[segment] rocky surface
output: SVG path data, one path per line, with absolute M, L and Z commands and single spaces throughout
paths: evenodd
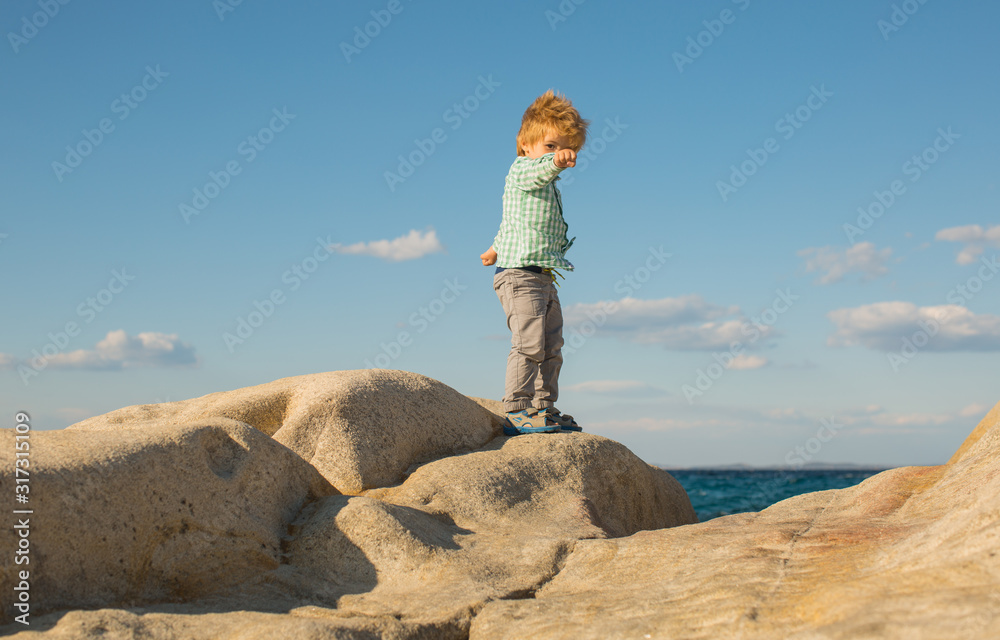
M 242 423 L 222 418 L 174 426 L 148 425 L 142 430 L 111 432 L 55 431 L 31 433 L 30 482 L 30 565 L 0 564 L 3 588 L 0 595 L 5 615 L 11 613 L 14 571 L 31 569 L 31 604 L 41 611 L 62 607 L 96 607 L 112 602 L 142 602 L 193 599 L 225 590 L 279 565 L 282 540 L 304 502 L 337 492 L 304 460 L 262 433 Z M 13 495 L 12 462 L 4 461 L 2 484 L 4 495 Z M 6 526 L 0 535 L 3 549 L 16 549 L 13 526 Z M 13 432 L 5 429 L 0 444 L 4 452 L 13 452 Z
M 306 459 L 342 493 L 353 493 L 398 482 L 413 463 L 478 448 L 499 433 L 499 421 L 477 403 L 439 382 L 418 374 L 380 370 L 333 372 L 287 378 L 260 385 L 179 402 L 128 407 L 75 424 L 70 429 L 95 430 L 144 430 L 148 425 L 181 424 L 212 418 L 225 418 L 249 424 Z
M 694 526 L 644 532 L 616 540 L 580 540 L 561 572 L 529 601 L 491 602 L 478 614 L 471 628 L 471 638 L 735 638 L 746 639 L 797 638 L 1000 639 L 1000 404 L 973 433 L 956 458 L 945 466 L 900 468 L 877 474 L 854 488 L 800 495 L 757 513 L 728 516 Z
M 947 466 L 890 470 L 849 489 L 801 495 L 758 513 L 731 516 L 697 524 L 685 492 L 669 474 L 645 464 L 619 443 L 591 434 L 544 434 L 506 438 L 499 436 L 498 403 L 470 398 L 421 375 L 390 371 L 353 371 L 303 376 L 177 403 L 129 407 L 60 431 L 32 433 L 32 625 L 7 624 L 0 632 L 19 638 L 406 638 L 1000 638 L 1000 404 L 987 416 Z M 11 623 L 14 565 L 0 566 L 3 623 Z M 13 433 L 2 431 L 1 493 L 10 493 Z M 0 532 L 3 549 L 16 544 L 11 527 Z
M 443 384 L 415 374 L 389 371 L 353 371 L 305 376 L 176 403 L 130 407 L 58 431 L 32 433 L 32 626 L 26 631 L 16 623 L 1 630 L 25 637 L 92 638 L 466 637 L 474 615 L 490 600 L 528 597 L 557 574 L 579 539 L 617 537 L 696 521 L 684 490 L 669 474 L 646 464 L 618 443 L 590 434 L 545 434 L 515 438 L 499 437 L 498 402 L 468 399 Z M 14 573 L 12 564 L 1 573 L 4 622 L 11 620 Z M 13 452 L 13 432 L 3 432 L 3 452 Z M 17 544 L 11 528 L 0 533 L 4 546 Z M 3 491 L 13 480 L 3 475 Z

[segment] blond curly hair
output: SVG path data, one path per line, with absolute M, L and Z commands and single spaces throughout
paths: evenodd
M 577 152 L 584 146 L 589 122 L 581 117 L 579 113 L 573 106 L 571 101 L 561 94 L 557 94 L 551 89 L 539 97 L 528 107 L 523 116 L 521 126 L 516 139 L 518 156 L 526 155 L 525 147 L 530 146 L 543 139 L 550 130 L 569 139 L 571 148 Z

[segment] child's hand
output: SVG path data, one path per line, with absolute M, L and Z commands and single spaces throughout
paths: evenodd
M 576 159 L 576 152 L 571 149 L 562 149 L 554 153 L 554 164 L 558 167 L 563 168 L 574 167 Z
M 489 266 L 493 265 L 497 261 L 498 255 L 492 247 L 481 255 L 482 264 L 485 266 Z

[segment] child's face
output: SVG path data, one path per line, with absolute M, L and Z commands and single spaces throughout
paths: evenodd
M 550 128 L 542 138 L 532 145 L 526 145 L 523 147 L 528 158 L 536 159 L 546 154 L 556 152 L 565 149 L 571 148 L 569 139 L 565 136 L 559 134 Z

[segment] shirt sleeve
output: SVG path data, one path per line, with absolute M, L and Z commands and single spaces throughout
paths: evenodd
M 532 191 L 544 187 L 553 181 L 563 169 L 554 164 L 554 152 L 535 159 L 529 159 L 516 162 L 512 165 L 509 175 L 510 184 L 515 187 L 524 191 Z

